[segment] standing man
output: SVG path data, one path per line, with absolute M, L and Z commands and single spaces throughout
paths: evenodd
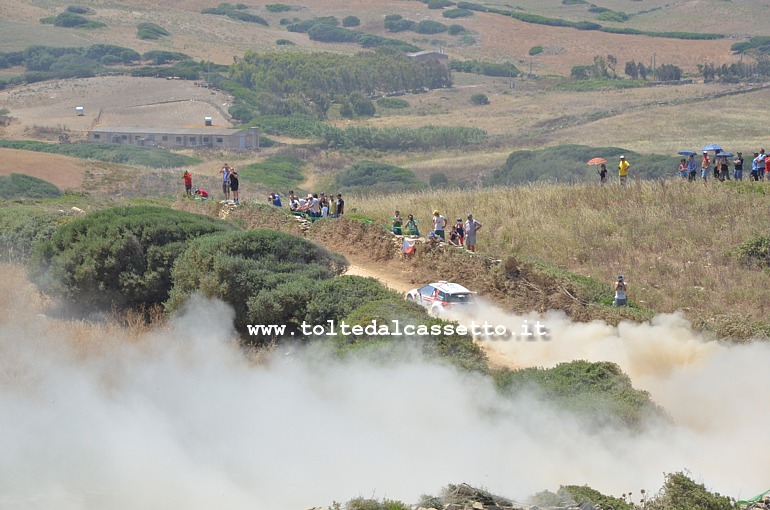
M 703 151 L 701 166 L 701 176 L 705 184 L 708 179 L 708 173 L 710 168 L 711 162 L 707 151 Z
M 759 180 L 758 169 L 758 160 L 759 154 L 758 152 L 754 152 L 754 157 L 752 160 L 752 167 L 751 171 L 750 176 L 752 180 L 757 181 Z
M 620 161 L 618 167 L 620 182 L 621 185 L 624 186 L 626 185 L 627 178 L 630 165 L 626 160 L 624 155 L 620 155 Z
M 226 162 L 219 173 L 222 175 L 222 190 L 225 196 L 225 200 L 230 200 L 230 181 L 229 179 L 231 170 L 228 164 Z
M 744 159 L 742 156 L 742 152 L 738 151 L 736 157 L 733 162 L 734 168 L 733 176 L 736 181 L 742 181 L 743 167 Z
M 688 158 L 687 163 L 688 177 L 688 181 L 693 182 L 696 180 L 697 172 L 697 164 L 694 159 L 694 155 L 691 154 Z
M 441 215 L 438 210 L 434 210 L 432 219 L 433 223 L 433 231 L 437 237 L 441 237 L 441 240 L 445 242 L 445 228 L 447 224 L 446 218 Z
M 235 204 L 239 204 L 239 180 L 237 171 L 233 169 L 229 175 L 229 186 L 232 193 L 233 199 Z
M 467 220 L 464 225 L 465 229 L 465 245 L 467 250 L 474 252 L 476 251 L 476 234 L 483 226 L 482 224 L 474 219 L 472 214 L 467 214 Z
M 342 216 L 344 212 L 344 207 L 345 203 L 340 193 L 338 193 L 336 202 L 337 204 L 337 212 L 336 210 L 337 217 Z
M 188 172 L 190 171 L 185 170 L 183 177 L 185 188 L 186 193 L 189 197 L 193 195 L 192 188 L 192 174 Z
M 619 275 L 617 280 L 614 285 L 615 294 L 615 298 L 613 302 L 613 306 L 627 306 L 627 285 L 624 280 L 622 275 Z

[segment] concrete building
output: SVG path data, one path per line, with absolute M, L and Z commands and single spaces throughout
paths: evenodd
M 422 51 L 414 53 L 406 54 L 410 57 L 418 61 L 425 61 L 436 60 L 446 67 L 448 67 L 449 63 L 449 57 L 443 51 L 442 47 L 439 52 L 433 51 Z
M 179 148 L 187 148 L 210 147 L 241 150 L 252 150 L 259 149 L 259 131 L 256 127 L 243 130 L 212 128 L 147 128 L 100 126 L 92 129 L 87 137 L 90 142 L 100 142 L 126 144 L 148 147 Z

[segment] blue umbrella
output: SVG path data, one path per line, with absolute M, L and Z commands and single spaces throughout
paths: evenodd
M 729 152 L 720 152 L 716 154 L 716 156 L 723 157 L 731 158 L 734 157 L 734 154 Z
M 712 151 L 719 152 L 723 149 L 718 145 L 716 144 L 710 144 L 703 147 L 702 147 L 701 151 Z
M 687 150 L 682 150 L 678 152 L 679 155 L 688 156 L 695 156 L 696 154 L 696 152 L 695 151 Z

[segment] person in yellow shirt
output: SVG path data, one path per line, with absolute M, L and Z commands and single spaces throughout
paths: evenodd
M 618 167 L 620 182 L 622 186 L 625 186 L 628 174 L 628 169 L 630 165 L 626 160 L 624 155 L 620 155 L 620 161 Z

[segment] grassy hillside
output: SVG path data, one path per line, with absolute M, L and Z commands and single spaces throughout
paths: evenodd
M 470 213 L 484 225 L 477 242 L 481 251 L 501 258 L 511 255 L 522 261 L 542 262 L 583 275 L 605 286 L 607 295 L 611 297 L 611 284 L 619 273 L 625 275 L 632 300 L 660 313 L 683 310 L 698 323 L 718 329 L 724 334 L 740 337 L 756 334 L 767 336 L 770 330 L 766 321 L 770 291 L 763 282 L 767 270 L 741 256 L 741 245 L 767 233 L 767 219 L 757 211 L 765 211 L 770 203 L 770 186 L 766 183 L 689 183 L 673 179 L 659 182 L 632 182 L 625 190 L 614 182 L 602 188 L 597 183 L 578 185 L 535 185 L 472 191 L 451 191 L 395 194 L 383 197 L 348 197 L 348 207 L 355 207 L 357 212 L 384 224 L 397 208 L 404 214 L 413 213 L 423 226 L 428 224 L 433 209 L 437 209 L 452 220 Z

